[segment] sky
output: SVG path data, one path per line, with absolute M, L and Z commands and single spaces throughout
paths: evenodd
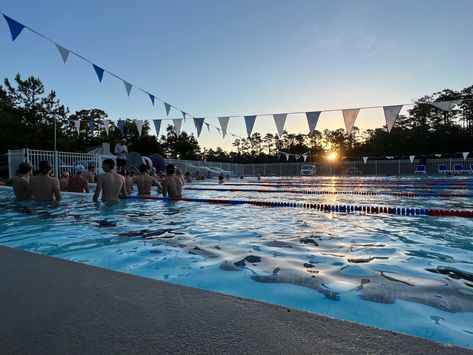
M 219 127 L 217 116 L 241 115 L 230 119 L 228 131 L 239 136 L 246 136 L 243 115 L 312 111 L 412 103 L 417 98 L 446 88 L 457 90 L 473 84 L 473 40 L 473 0 L 383 0 L 331 0 L 158 0 L 84 0 L 72 1 L 50 0 L 3 0 L 0 4 L 1 12 L 47 36 L 63 46 L 80 54 L 94 63 L 159 97 L 195 117 L 206 117 L 206 122 Z M 167 118 L 163 104 L 152 105 L 146 94 L 133 88 L 129 99 L 122 81 L 106 74 L 100 84 L 91 65 L 72 55 L 65 65 L 53 44 L 25 29 L 13 43 L 6 22 L 0 18 L 0 76 L 12 79 L 18 72 L 24 77 L 32 75 L 39 77 L 48 90 L 54 89 L 63 104 L 70 108 L 71 113 L 81 109 L 102 108 L 114 122 L 120 118 L 152 119 Z M 363 129 L 383 127 L 384 121 L 383 109 L 360 110 L 355 126 Z M 213 127 L 209 133 L 204 125 L 199 141 L 202 147 L 232 149 L 233 137 L 222 138 Z M 344 128 L 343 116 L 339 110 L 320 114 L 317 130 Z M 288 115 L 285 128 L 291 133 L 308 133 L 305 115 Z M 272 116 L 257 117 L 253 132 L 277 133 Z M 183 130 L 196 133 L 191 119 L 183 124 Z M 168 118 L 181 118 L 180 112 L 173 110 Z

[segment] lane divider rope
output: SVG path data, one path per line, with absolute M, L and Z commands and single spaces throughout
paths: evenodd
M 459 210 L 434 209 L 422 208 L 388 207 L 352 205 L 341 205 L 291 202 L 273 201 L 239 200 L 217 199 L 183 198 L 176 198 L 153 196 L 129 196 L 128 199 L 167 201 L 180 201 L 202 203 L 229 205 L 240 205 L 244 204 L 265 207 L 277 207 L 300 208 L 311 209 L 325 212 L 338 213 L 385 214 L 411 216 L 453 216 L 467 218 L 473 218 L 473 211 Z

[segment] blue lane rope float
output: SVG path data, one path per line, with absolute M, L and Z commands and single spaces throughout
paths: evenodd
M 431 197 L 444 198 L 458 197 L 467 198 L 472 198 L 473 194 L 446 194 L 424 193 L 395 192 L 382 192 L 360 191 L 328 191 L 324 190 L 320 191 L 310 190 L 289 190 L 285 189 L 275 190 L 253 189 L 231 188 L 216 188 L 194 187 L 185 187 L 186 190 L 204 191 L 227 192 L 245 192 L 268 193 L 289 193 L 298 194 L 321 195 L 353 195 L 376 196 L 410 197 L 413 198 L 433 198 Z
M 235 200 L 221 199 L 187 198 L 174 198 L 154 196 L 129 196 L 128 199 L 146 200 L 179 201 L 203 203 L 229 205 L 236 205 L 245 204 L 263 207 L 279 207 L 300 208 L 311 209 L 319 211 L 334 213 L 338 213 L 385 214 L 411 216 L 453 216 L 467 218 L 473 218 L 473 211 L 418 208 L 394 207 L 390 207 L 351 205 L 344 205 L 324 204 L 292 202 L 276 201 Z
M 350 184 L 337 182 L 329 183 L 303 184 L 299 183 L 288 184 L 260 183 L 226 183 L 223 185 L 230 186 L 251 186 L 274 187 L 343 187 L 345 186 L 361 188 L 366 188 L 395 189 L 410 189 L 439 190 L 446 189 L 473 190 L 473 184 L 450 184 L 422 185 L 412 184 L 408 185 L 402 184 L 397 185 L 391 184 L 363 184 L 354 182 Z

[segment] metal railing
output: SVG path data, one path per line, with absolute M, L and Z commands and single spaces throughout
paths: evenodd
M 361 160 L 326 162 L 315 163 L 311 162 L 293 162 L 245 164 L 221 162 L 200 161 L 169 159 L 165 159 L 166 163 L 174 163 L 183 173 L 189 171 L 193 173 L 200 169 L 204 173 L 208 169 L 218 172 L 222 170 L 230 173 L 234 176 L 299 176 L 302 166 L 315 166 L 316 174 L 324 176 L 335 175 L 368 175 L 372 176 L 403 175 L 413 175 L 420 160 L 416 159 L 411 163 L 409 159 L 403 160 L 369 160 L 365 163 Z M 47 160 L 53 163 L 56 177 L 61 171 L 67 171 L 71 174 L 74 173 L 74 168 L 79 164 L 87 168 L 88 164 L 94 164 L 100 172 L 101 162 L 106 158 L 116 158 L 112 155 L 105 155 L 69 152 L 50 151 L 29 149 L 8 150 L 8 164 L 10 177 L 14 176 L 19 164 L 24 161 L 29 161 L 36 170 L 41 160 Z M 453 158 L 436 158 L 425 161 L 427 174 L 439 174 L 438 165 L 446 165 L 448 171 L 453 171 L 456 164 L 460 164 L 465 172 L 473 173 L 473 159 Z

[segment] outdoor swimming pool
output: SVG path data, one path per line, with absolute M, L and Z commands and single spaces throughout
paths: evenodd
M 473 348 L 473 218 L 350 213 L 331 213 L 305 208 L 268 208 L 244 204 L 232 205 L 144 200 L 130 200 L 111 205 L 91 203 L 91 195 L 67 195 L 60 203 L 44 204 L 14 201 L 10 190 L 3 188 L 0 192 L 0 244 L 8 246 L 146 277 L 273 303 L 427 338 L 437 341 Z M 185 196 L 199 198 L 306 202 L 333 205 L 385 206 L 440 209 L 473 210 L 473 178 L 313 178 L 233 180 L 224 186 L 209 182 L 187 185 L 201 190 L 185 190 Z M 252 191 L 211 191 L 211 189 L 246 190 Z M 405 193 L 421 193 L 416 197 L 407 197 Z M 372 192 L 383 193 L 378 195 L 363 195 Z

